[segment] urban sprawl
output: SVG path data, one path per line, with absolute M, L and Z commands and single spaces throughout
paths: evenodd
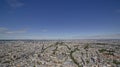
M 0 40 L 0 67 L 120 67 L 120 41 L 119 39 L 99 40 L 95 39 L 91 40 L 87 39 L 89 40 Z

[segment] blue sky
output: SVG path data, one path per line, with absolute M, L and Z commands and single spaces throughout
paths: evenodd
M 0 0 L 0 39 L 73 39 L 96 38 L 120 38 L 120 29 L 120 0 Z

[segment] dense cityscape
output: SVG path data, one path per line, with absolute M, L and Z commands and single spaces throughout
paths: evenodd
M 120 67 L 120 0 L 0 0 L 0 67 Z
M 119 39 L 107 40 L 97 40 L 93 39 L 95 40 L 0 40 L 0 67 L 120 67 L 120 41 Z

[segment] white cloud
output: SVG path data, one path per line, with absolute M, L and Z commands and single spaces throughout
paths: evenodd
M 10 31 L 4 32 L 7 34 L 14 34 L 25 33 L 27 31 L 20 30 L 18 31 Z
M 21 2 L 23 0 L 5 0 L 8 5 L 13 8 L 15 8 L 23 6 L 24 4 L 25 3 Z

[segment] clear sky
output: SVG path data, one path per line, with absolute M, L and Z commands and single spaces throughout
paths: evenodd
M 0 0 L 0 39 L 68 39 L 72 38 L 74 39 L 95 38 L 120 38 L 120 0 Z

